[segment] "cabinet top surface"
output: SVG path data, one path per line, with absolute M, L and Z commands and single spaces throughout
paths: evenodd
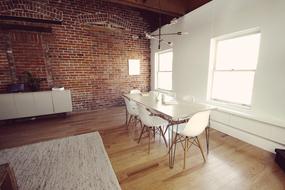
M 17 94 L 22 94 L 37 93 L 43 93 L 58 92 L 66 92 L 71 90 L 65 90 L 67 89 L 63 90 L 50 90 L 42 91 L 28 92 L 22 92 L 8 93 L 0 93 L 0 95 L 4 95 Z

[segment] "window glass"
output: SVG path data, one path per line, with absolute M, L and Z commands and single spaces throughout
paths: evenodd
M 250 105 L 253 87 L 254 79 L 254 72 L 242 72 L 244 71 L 239 72 L 223 71 L 221 72 L 215 72 L 214 74 L 213 81 L 212 98 L 215 99 L 230 102 L 242 104 Z
M 172 72 L 158 72 L 158 84 L 157 88 L 168 90 L 171 90 L 172 88 Z
M 259 44 L 260 38 L 260 33 L 256 34 L 253 34 L 249 35 L 221 41 L 218 41 L 217 45 L 216 60 L 216 69 L 219 70 L 221 69 L 226 70 L 255 70 L 257 65 L 258 57 Z
M 211 90 L 211 98 L 215 100 L 245 105 L 251 105 L 252 94 L 254 85 L 254 79 L 255 73 L 257 66 L 260 41 L 261 33 L 252 33 L 241 36 L 236 36 L 230 39 L 219 40 L 215 41 L 215 62 L 214 68 L 212 73 Z
M 164 53 L 160 53 L 158 58 L 159 60 L 159 71 L 172 71 L 172 52 L 166 52 Z

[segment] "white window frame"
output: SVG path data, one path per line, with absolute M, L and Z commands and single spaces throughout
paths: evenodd
M 171 80 L 172 80 L 172 84 L 171 89 L 166 89 L 158 88 L 158 73 L 161 72 L 171 73 L 171 77 L 173 73 L 173 49 L 171 49 L 173 48 L 161 51 L 155 53 L 155 88 L 156 90 L 171 91 L 173 90 L 173 76 Z M 170 71 L 159 71 L 159 54 L 168 53 L 168 52 L 172 52 L 172 70 Z
M 222 100 L 218 99 L 212 98 L 213 84 L 214 78 L 214 74 L 216 71 L 221 72 L 225 71 L 228 72 L 252 72 L 256 73 L 257 69 L 245 70 L 236 69 L 228 70 L 216 69 L 216 64 L 217 46 L 219 41 L 223 41 L 225 40 L 232 39 L 249 35 L 261 33 L 260 28 L 254 28 L 246 30 L 225 35 L 211 39 L 210 56 L 210 62 L 208 78 L 208 87 L 207 100 L 211 102 L 219 105 L 234 106 L 238 108 L 242 108 L 249 109 L 251 108 L 252 100 L 250 104 L 244 104 L 231 101 Z M 254 84 L 253 82 L 253 88 L 251 89 L 254 89 Z

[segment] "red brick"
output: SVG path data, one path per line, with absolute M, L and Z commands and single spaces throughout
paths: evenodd
M 38 2 L 26 0 L 11 0 L 1 2 L 0 7 L 1 14 L 25 16 L 35 18 L 54 19 L 63 20 L 63 24 L 52 26 L 53 32 L 49 34 L 33 32 L 23 32 L 15 31 L 9 32 L 10 42 L 5 37 L 8 31 L 0 31 L 0 92 L 5 92 L 8 84 L 15 80 L 11 74 L 12 69 L 8 62 L 6 51 L 9 43 L 13 51 L 15 73 L 18 78 L 24 70 L 29 70 L 38 77 L 48 79 L 42 83 L 42 90 L 50 89 L 53 85 L 62 85 L 66 88 L 71 90 L 74 110 L 79 111 L 99 109 L 111 106 L 120 105 L 123 103 L 121 95 L 133 88 L 138 88 L 142 90 L 149 90 L 150 86 L 150 46 L 149 41 L 145 39 L 134 40 L 130 37 L 134 34 L 143 34 L 144 31 L 149 31 L 150 27 L 138 10 L 127 7 L 101 1 L 97 0 L 90 1 L 86 0 L 77 0 L 75 4 L 68 0 L 56 1 L 58 0 L 42 0 Z M 121 25 L 125 28 L 124 30 L 110 29 L 95 26 L 96 16 L 99 12 L 111 15 L 108 20 Z M 128 59 L 133 59 L 137 58 L 141 60 L 141 76 L 128 76 Z M 84 14 L 91 15 L 92 21 L 87 25 L 83 17 Z M 31 12 L 21 9 L 24 4 L 34 11 L 31 16 Z M 16 7 L 18 11 L 10 11 Z

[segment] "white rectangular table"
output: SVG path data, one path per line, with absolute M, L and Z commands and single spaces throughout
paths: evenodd
M 192 116 L 196 113 L 203 111 L 214 109 L 214 107 L 207 105 L 199 103 L 190 103 L 182 101 L 177 100 L 177 104 L 164 104 L 161 100 L 157 101 L 156 97 L 150 95 L 146 96 L 144 96 L 140 94 L 126 94 L 123 96 L 135 102 L 143 105 L 147 108 L 154 112 L 154 114 L 155 114 L 169 121 L 169 142 L 173 142 L 173 127 L 179 128 L 178 127 L 180 122 L 181 123 L 186 122 Z M 170 145 L 169 146 L 169 168 L 173 168 L 174 164 L 175 154 L 175 148 L 176 144 L 174 147 Z M 207 154 L 209 150 L 209 129 L 210 125 L 209 124 L 206 130 Z

